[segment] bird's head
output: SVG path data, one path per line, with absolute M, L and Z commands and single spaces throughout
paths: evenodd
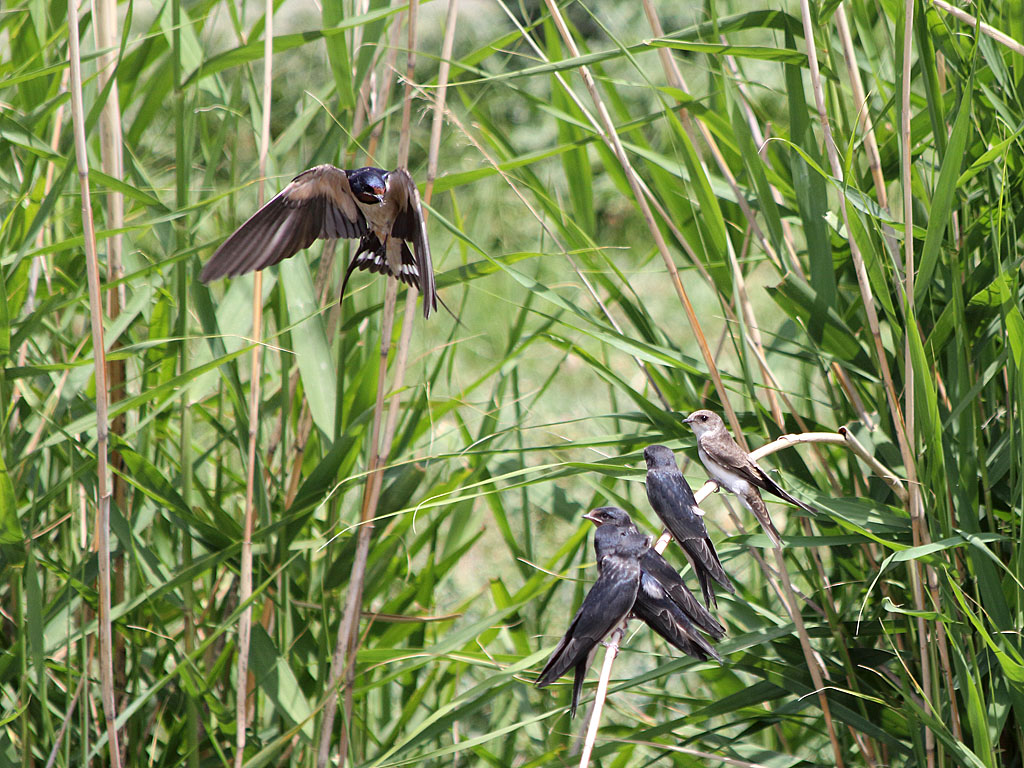
M 674 455 L 671 449 L 663 445 L 649 445 L 644 450 L 644 456 L 648 470 L 655 469 L 676 468 L 676 464 Z
M 609 524 L 615 526 L 630 526 L 632 522 L 628 514 L 622 508 L 611 506 L 594 509 L 583 515 L 584 518 L 589 520 L 599 527 L 605 524 Z
M 362 203 L 370 205 L 382 203 L 387 189 L 387 172 L 381 169 L 373 167 L 366 167 L 346 172 L 350 187 L 354 196 Z
M 683 421 L 691 426 L 695 434 L 699 437 L 704 434 L 713 431 L 724 424 L 720 416 L 710 410 L 702 409 L 693 412 L 686 418 Z

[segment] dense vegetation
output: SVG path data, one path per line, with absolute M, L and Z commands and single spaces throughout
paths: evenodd
M 76 43 L 65 3 L 13 0 L 0 13 L 0 765 L 228 765 L 317 765 L 322 743 L 336 765 L 572 765 L 595 689 L 589 683 L 576 721 L 566 715 L 571 679 L 540 692 L 531 683 L 594 577 L 591 529 L 579 515 L 605 502 L 623 505 L 653 534 L 658 522 L 645 501 L 641 448 L 658 441 L 676 449 L 695 488 L 706 478 L 681 415 L 703 405 L 725 414 L 753 448 L 784 433 L 849 431 L 875 463 L 836 443 L 804 443 L 766 457 L 783 484 L 822 513 L 770 504 L 787 544 L 777 561 L 750 516 L 723 493 L 705 501 L 710 532 L 740 591 L 719 600 L 724 666 L 685 659 L 634 621 L 616 661 L 592 765 L 1021 766 L 1024 708 L 1023 413 L 1024 13 L 1014 0 L 980 0 L 958 15 L 945 2 L 663 3 L 468 3 L 424 3 L 415 15 L 414 70 L 405 88 L 408 6 L 377 1 L 273 6 L 271 58 L 265 58 L 265 7 L 214 1 L 82 5 Z M 319 246 L 263 273 L 254 345 L 253 276 L 203 286 L 195 278 L 216 244 L 298 171 L 315 164 L 397 166 L 404 155 L 431 206 L 428 223 L 443 310 L 425 322 L 401 289 L 393 326 L 383 279 L 359 272 L 339 307 L 336 293 L 351 245 Z M 238 667 L 239 630 L 252 618 L 248 641 L 248 672 Z M 382 475 L 372 473 L 377 432 L 389 443 Z M 394 348 L 383 379 L 379 371 L 382 333 Z

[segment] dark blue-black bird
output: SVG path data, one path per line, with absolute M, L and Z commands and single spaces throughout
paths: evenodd
M 725 630 L 693 596 L 680 575 L 654 548 L 650 547 L 640 555 L 641 580 L 633 610 L 634 615 L 645 622 L 671 644 L 688 654 L 702 660 L 712 658 L 721 661 L 720 655 L 697 631 L 698 627 L 716 640 L 724 636 Z M 642 536 L 628 514 L 622 508 L 611 506 L 595 509 L 585 516 L 600 528 L 612 528 L 630 530 L 632 536 Z
M 341 292 L 355 268 L 384 273 L 417 288 L 423 295 L 424 318 L 438 307 L 432 262 L 419 193 L 408 171 L 401 168 L 389 172 L 372 166 L 348 171 L 324 163 L 301 173 L 243 224 L 217 250 L 200 273 L 200 281 L 207 282 L 221 277 L 239 275 L 275 264 L 310 246 L 317 239 L 360 238 L 359 246 L 346 272 Z
M 643 450 L 647 466 L 646 487 L 649 503 L 684 551 L 698 578 L 706 605 L 717 604 L 712 579 L 729 592 L 735 594 L 735 588 L 725 571 L 708 533 L 692 490 L 678 468 L 673 452 L 664 445 L 650 445 Z
M 626 528 L 608 526 L 598 528 L 595 534 L 595 549 L 597 553 L 598 578 L 585 597 L 566 633 L 552 654 L 535 683 L 537 687 L 547 686 L 571 669 L 575 669 L 570 716 L 575 716 L 583 681 L 597 645 L 629 616 L 637 597 L 641 576 L 639 557 L 651 547 L 648 538 Z

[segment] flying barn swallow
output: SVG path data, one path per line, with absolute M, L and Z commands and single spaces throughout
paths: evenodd
M 725 629 L 693 596 L 682 577 L 655 548 L 651 547 L 640 556 L 641 582 L 633 612 L 667 640 L 685 652 L 703 659 L 710 655 L 720 660 L 718 654 L 700 638 L 693 640 L 693 624 L 718 641 L 725 635 Z M 618 507 L 610 506 L 595 509 L 583 516 L 599 527 L 627 528 L 635 535 L 642 536 L 626 511 Z M 661 630 L 672 624 L 677 628 L 666 633 Z M 678 643 L 674 638 L 685 636 L 685 641 Z M 664 606 L 666 596 L 673 605 Z M 700 651 L 690 650 L 695 645 Z
M 771 520 L 766 506 L 758 489 L 767 491 L 810 513 L 817 513 L 815 508 L 795 498 L 783 489 L 749 457 L 728 432 L 720 415 L 708 410 L 696 410 L 683 421 L 690 425 L 697 437 L 698 454 L 710 477 L 722 487 L 737 496 L 742 504 L 755 515 L 776 548 L 781 547 L 781 537 Z
M 650 445 L 643 450 L 647 467 L 646 484 L 647 496 L 652 507 L 687 556 L 698 578 L 706 606 L 717 603 L 711 580 L 715 580 L 730 593 L 735 593 L 735 588 L 725 571 L 708 533 L 692 490 L 678 468 L 673 452 L 664 445 Z
M 424 318 L 438 307 L 430 250 L 418 190 L 407 170 L 401 168 L 391 171 L 370 167 L 346 171 L 325 163 L 304 171 L 235 231 L 216 251 L 201 271 L 200 278 L 203 283 L 222 277 L 239 275 L 275 264 L 310 246 L 316 239 L 359 238 L 359 246 L 348 268 L 342 286 L 342 295 L 350 275 L 356 268 L 387 274 L 419 290 L 423 295 Z
M 570 626 L 535 682 L 536 687 L 544 687 L 555 681 L 570 669 L 575 669 L 570 716 L 574 718 L 586 672 L 598 643 L 628 617 L 635 603 L 640 583 L 639 557 L 649 548 L 649 539 L 627 529 L 609 526 L 598 528 L 595 534 L 595 549 L 598 554 L 598 578 L 585 597 Z

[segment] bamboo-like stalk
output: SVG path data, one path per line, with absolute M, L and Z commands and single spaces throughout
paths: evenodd
M 984 22 L 979 23 L 978 19 L 944 0 L 931 0 L 932 5 L 953 16 L 965 24 L 978 29 L 984 34 L 1019 55 L 1024 56 L 1024 45 L 1009 35 Z
M 351 684 L 355 673 L 355 656 L 358 645 L 358 621 L 362 604 L 366 566 L 383 476 L 400 405 L 397 395 L 390 405 L 388 422 L 381 442 L 381 424 L 385 399 L 385 385 L 398 288 L 396 280 L 387 280 L 380 354 L 380 365 L 371 439 L 371 452 L 360 517 L 360 524 L 344 613 L 340 624 L 328 682 L 329 688 L 323 711 L 317 765 L 324 768 L 330 756 L 330 742 L 337 705 L 337 688 L 341 679 L 345 681 L 345 724 L 350 723 L 353 703 Z M 406 168 L 408 161 L 417 25 L 417 2 L 409 5 L 407 25 L 408 33 L 405 87 L 397 166 Z M 397 348 L 393 390 L 397 393 L 402 389 L 417 292 L 409 286 L 403 327 Z M 345 727 L 338 746 L 340 765 L 345 765 L 349 732 Z
M 841 43 L 849 77 L 854 101 L 858 108 L 858 117 L 864 136 L 864 145 L 870 172 L 872 176 L 876 198 L 883 209 L 888 210 L 888 199 L 875 130 L 861 76 L 846 13 L 845 2 L 841 2 L 836 9 L 835 16 L 837 30 Z M 891 230 L 886 232 L 887 242 L 892 235 Z
M 93 0 L 95 23 L 93 27 L 97 47 L 100 51 L 98 62 L 98 77 L 101 88 L 111 82 L 111 86 L 100 113 L 99 126 L 101 153 L 101 167 L 104 173 L 119 181 L 123 178 L 123 166 L 121 120 L 118 87 L 115 71 L 118 62 L 117 9 L 114 0 Z M 106 240 L 107 282 L 118 286 L 107 291 L 107 315 L 112 321 L 118 317 L 126 300 L 126 285 L 118 282 L 124 275 L 122 256 L 122 236 L 119 231 L 124 225 L 124 194 L 118 189 L 109 189 L 106 195 L 108 228 L 115 232 Z M 128 484 L 125 479 L 123 456 L 114 449 L 109 457 L 112 473 L 112 500 L 125 516 L 131 518 L 128 506 Z M 118 358 L 108 362 L 109 401 L 115 403 L 124 398 L 127 375 L 125 358 Z M 125 584 L 124 559 L 118 554 L 113 561 L 113 602 L 120 603 L 124 598 Z M 119 690 L 124 690 L 125 649 L 123 639 L 117 636 L 114 649 L 116 685 Z M 119 414 L 112 419 L 110 427 L 113 434 L 121 438 L 126 432 L 127 414 Z M 121 344 L 115 337 L 111 342 L 111 351 L 117 350 Z
M 846 194 L 840 189 L 840 212 L 847 234 L 852 260 L 875 349 L 897 441 L 906 467 L 913 463 L 912 453 L 906 441 L 904 429 L 904 416 L 900 408 L 898 394 L 895 387 L 882 341 L 879 321 L 871 287 L 863 257 L 856 239 L 852 236 L 848 216 Z M 832 134 L 824 97 L 824 90 L 817 59 L 814 31 L 808 0 L 801 0 L 801 15 L 807 47 L 809 74 L 823 136 L 823 141 L 831 171 L 837 180 L 842 181 L 844 177 L 843 169 Z
M 904 15 L 900 126 L 901 176 L 904 222 L 904 298 L 906 315 L 916 325 L 914 286 L 913 203 L 911 159 L 911 107 L 910 103 L 914 6 L 914 0 L 904 0 Z M 922 682 L 922 696 L 930 702 L 932 694 L 932 669 L 930 651 L 929 626 L 923 614 L 925 603 L 922 567 L 920 560 L 914 559 L 909 564 L 915 608 L 920 613 L 914 618 L 917 626 Z M 912 453 L 916 446 L 915 374 L 912 356 L 912 334 L 918 333 L 909 322 L 904 331 L 904 407 L 906 442 Z M 908 501 L 914 546 L 919 546 L 929 542 L 920 487 L 914 461 L 907 464 Z M 928 768 L 934 768 L 936 759 L 936 739 L 933 729 L 925 725 L 925 751 Z
M 881 333 L 873 297 L 864 262 L 855 238 L 848 233 L 848 242 L 869 326 L 871 331 L 895 434 L 907 474 L 909 492 L 907 502 L 912 521 L 923 514 L 919 500 L 914 499 L 918 489 L 913 443 L 913 413 L 905 414 L 900 407 L 899 397 L 894 384 L 881 338 Z M 810 78 L 832 173 L 839 180 L 843 179 L 842 167 L 832 136 L 824 99 L 824 91 L 817 60 L 813 25 L 808 0 L 801 0 L 801 14 L 807 46 Z M 909 89 L 910 76 L 909 60 L 912 37 L 912 1 L 905 4 L 903 81 L 905 89 Z M 931 675 L 924 619 L 920 614 L 917 618 L 922 668 L 926 691 L 930 690 Z M 924 611 L 923 591 L 918 562 L 909 564 L 915 604 L 918 611 Z M 903 118 L 906 122 L 905 133 L 901 130 L 902 151 L 907 153 L 905 162 L 909 162 L 909 90 L 907 90 L 903 107 Z M 912 210 L 905 206 L 905 241 L 908 248 L 912 248 Z M 913 404 L 913 376 L 908 351 L 905 369 L 908 380 L 904 388 Z M 930 768 L 934 759 L 934 734 L 926 728 L 926 751 Z M 847 233 L 851 232 L 848 216 L 845 193 L 840 190 L 840 210 Z M 904 168 L 904 195 L 911 195 L 909 172 Z M 915 525 L 915 540 L 919 533 L 920 525 Z M 905 417 L 911 419 L 909 430 Z
M 599 730 L 601 716 L 606 698 L 612 670 L 628 620 L 612 632 L 606 645 L 606 650 L 595 696 L 595 701 L 591 711 L 591 715 L 579 762 L 579 768 L 587 768 Z
M 98 565 L 98 589 L 99 607 L 98 630 L 102 705 L 112 768 L 120 768 L 121 762 L 114 691 L 109 524 L 110 498 L 108 474 L 108 394 L 101 285 L 89 181 L 89 165 L 85 129 L 85 112 L 82 93 L 81 58 L 77 8 L 74 0 L 68 0 L 69 55 L 74 143 L 81 198 L 81 212 L 88 284 L 94 363 L 97 430 L 97 518 L 95 528 Z
M 263 481 L 256 471 L 259 430 L 259 412 L 262 372 L 261 363 L 262 343 L 262 271 L 256 271 L 253 281 L 252 316 L 252 332 L 255 343 L 251 355 L 246 491 L 239 585 L 239 603 L 245 605 L 239 619 L 236 676 L 236 746 L 234 761 L 235 768 L 241 768 L 244 758 L 249 706 L 249 675 L 248 668 L 252 621 L 252 537 L 255 525 L 255 484 Z M 258 205 L 262 206 L 265 196 L 264 185 L 270 141 L 271 90 L 273 66 L 273 0 L 266 0 L 265 11 L 263 84 L 258 183 Z
M 698 344 L 720 400 L 735 433 L 740 433 L 739 423 L 694 309 L 682 282 L 667 244 L 656 222 L 636 173 L 619 138 L 613 121 L 601 97 L 590 69 L 582 64 L 579 71 L 594 104 L 600 122 L 602 139 L 608 144 L 622 168 L 652 239 L 664 262 Z M 545 0 L 545 4 L 557 29 L 572 57 L 580 58 L 580 51 L 566 24 L 560 9 L 554 0 Z

